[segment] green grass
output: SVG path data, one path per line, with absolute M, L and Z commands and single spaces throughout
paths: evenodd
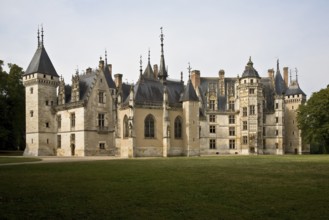
M 0 156 L 0 164 L 14 163 L 31 162 L 40 161 L 42 160 L 38 158 L 34 158 L 20 157 L 8 157 Z
M 13 166 L 0 166 L 0 219 L 327 219 L 329 215 L 329 156 L 231 156 L 188 158 L 140 159 L 83 162 L 36 164 Z

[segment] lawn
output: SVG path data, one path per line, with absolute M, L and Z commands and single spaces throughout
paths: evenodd
M 34 158 L 20 157 L 14 157 L 4 156 L 0 156 L 0 164 L 16 163 L 29 162 L 41 161 L 42 160 L 38 158 Z
M 34 164 L 9 166 L 0 166 L 0 219 L 327 219 L 329 215 L 329 156 L 321 156 L 309 155 L 307 156 L 229 156 L 185 158 L 136 159 L 61 163 Z

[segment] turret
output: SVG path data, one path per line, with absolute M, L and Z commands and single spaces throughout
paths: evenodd
M 161 26 L 160 30 L 161 28 L 161 33 L 160 37 L 161 43 L 161 52 L 160 63 L 160 67 L 159 71 L 158 76 L 161 82 L 165 82 L 168 76 L 167 70 L 165 64 L 164 51 L 163 46 L 164 46 L 163 42 L 164 38 L 163 32 L 163 28 Z

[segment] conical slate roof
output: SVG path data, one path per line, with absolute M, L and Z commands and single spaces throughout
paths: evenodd
M 253 77 L 260 78 L 258 72 L 254 69 L 253 64 L 252 60 L 251 62 L 251 57 L 250 57 L 246 67 L 245 68 L 244 72 L 243 73 L 241 78 Z
M 280 72 L 279 65 L 279 59 L 277 62 L 277 69 L 276 74 L 274 80 L 275 84 L 275 88 L 276 94 L 281 95 L 285 93 L 287 88 L 285 83 Z
M 188 101 L 199 101 L 199 99 L 192 84 L 190 79 L 189 79 L 187 84 L 185 88 L 182 96 L 180 100 L 181 102 Z
M 110 88 L 115 89 L 116 87 L 115 82 L 113 80 L 112 75 L 109 69 L 109 66 L 107 65 L 107 61 L 106 64 L 104 67 L 104 73 L 107 83 L 109 87 Z
M 151 66 L 150 62 L 148 62 L 148 64 L 143 74 L 143 77 L 146 78 L 155 79 L 154 72 Z
M 37 49 L 24 75 L 26 75 L 34 73 L 39 73 L 46 74 L 52 76 L 59 77 L 47 53 L 43 45 L 40 45 Z
M 301 90 L 301 87 L 300 89 L 299 84 L 297 80 L 295 80 L 291 82 L 287 90 L 285 95 L 296 95 L 301 94 L 305 96 L 307 95 Z

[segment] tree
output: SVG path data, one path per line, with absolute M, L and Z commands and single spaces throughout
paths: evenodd
M 16 149 L 18 148 L 23 149 L 25 145 L 25 139 L 24 141 L 25 131 L 25 92 L 24 87 L 22 81 L 22 75 L 23 73 L 22 68 L 15 64 L 8 64 L 9 69 L 9 73 L 3 70 L 2 66 L 4 65 L 4 61 L 0 60 L 0 149 Z
M 306 104 L 300 106 L 298 110 L 297 115 L 298 126 L 302 133 L 303 140 L 312 145 L 317 146 L 321 146 L 320 152 L 327 153 L 329 152 L 329 113 L 328 115 L 329 109 L 329 84 L 326 89 L 321 89 L 320 91 L 313 93 L 309 100 L 308 100 Z

